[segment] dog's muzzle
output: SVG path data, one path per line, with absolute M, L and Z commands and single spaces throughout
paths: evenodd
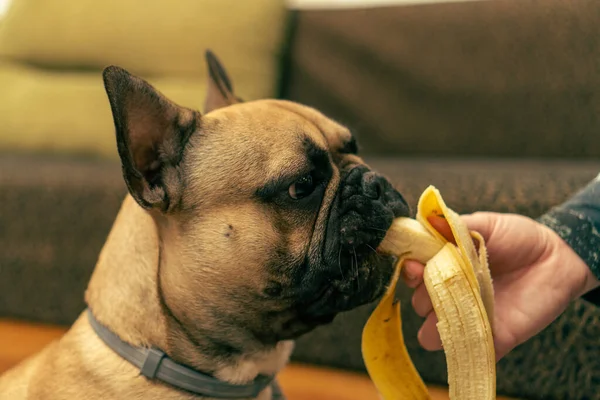
M 372 253 L 384 237 L 394 218 L 409 215 L 409 208 L 404 198 L 391 184 L 387 179 L 363 166 L 353 167 L 342 182 L 340 190 L 339 220 L 340 246 L 344 249 L 362 253 Z
M 381 294 L 392 273 L 392 259 L 379 254 L 375 251 L 383 239 L 393 220 L 398 217 L 409 215 L 410 210 L 404 198 L 386 178 L 364 166 L 360 165 L 342 172 L 342 178 L 336 198 L 330 212 L 323 254 L 320 290 L 316 292 L 312 303 L 306 310 L 311 317 L 329 315 L 351 309 L 371 301 Z

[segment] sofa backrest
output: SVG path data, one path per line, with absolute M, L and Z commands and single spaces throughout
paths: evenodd
M 355 129 L 365 153 L 444 156 L 551 157 L 571 158 L 598 157 L 600 153 L 600 2 L 589 0 L 561 1 L 499 0 L 369 8 L 300 10 L 297 14 L 294 39 L 290 55 L 290 69 L 284 90 L 285 97 L 315 106 Z

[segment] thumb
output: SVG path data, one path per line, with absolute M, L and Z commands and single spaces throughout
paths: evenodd
M 501 214 L 493 212 L 474 212 L 476 213 L 460 215 L 460 217 L 465 223 L 470 231 L 476 231 L 481 234 L 486 241 L 491 235 Z M 428 221 L 432 226 L 432 227 L 449 241 L 456 244 L 455 240 L 453 237 L 452 232 L 447 220 L 443 217 L 437 216 L 429 216 Z
M 465 222 L 469 230 L 479 232 L 487 242 L 495 229 L 497 223 L 499 219 L 501 214 L 494 212 L 476 212 L 474 213 L 461 215 L 461 219 Z

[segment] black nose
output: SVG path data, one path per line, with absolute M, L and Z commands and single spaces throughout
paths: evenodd
M 364 166 L 358 166 L 352 168 L 347 174 L 342 190 L 342 201 L 356 195 L 369 200 L 380 203 L 391 211 L 395 217 L 407 216 L 410 211 L 407 203 L 403 196 L 399 193 L 385 177 L 371 170 Z
M 354 249 L 364 245 L 366 253 L 377 246 L 395 217 L 409 216 L 409 208 L 404 198 L 385 177 L 363 166 L 358 166 L 350 170 L 343 181 L 339 205 L 340 225 L 340 238 L 342 247 Z
M 376 173 L 371 171 L 363 174 L 362 183 L 363 194 L 368 197 L 374 200 L 380 199 L 382 195 L 385 188 L 385 179 L 381 176 Z
M 365 197 L 373 200 L 380 201 L 385 205 L 390 208 L 396 217 L 405 216 L 408 212 L 408 206 L 406 201 L 403 196 L 399 193 L 385 177 L 373 171 L 363 172 L 361 181 L 362 193 Z

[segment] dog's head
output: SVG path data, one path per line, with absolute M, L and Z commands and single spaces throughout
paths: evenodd
M 290 101 L 266 100 L 243 102 L 236 95 L 224 69 L 211 53 L 206 53 L 209 70 L 209 87 L 204 110 L 200 112 L 175 104 L 146 82 L 117 67 L 108 67 L 104 73 L 104 81 L 113 114 L 123 173 L 130 195 L 155 218 L 160 240 L 159 292 L 165 307 L 192 334 L 215 336 L 215 341 L 225 341 L 234 348 L 250 338 L 266 343 L 295 338 L 320 324 L 330 322 L 336 314 L 372 301 L 381 295 L 392 274 L 392 260 L 375 253 L 394 217 L 408 215 L 408 208 L 403 198 L 386 179 L 370 169 L 357 154 L 357 145 L 349 130 L 313 109 Z

